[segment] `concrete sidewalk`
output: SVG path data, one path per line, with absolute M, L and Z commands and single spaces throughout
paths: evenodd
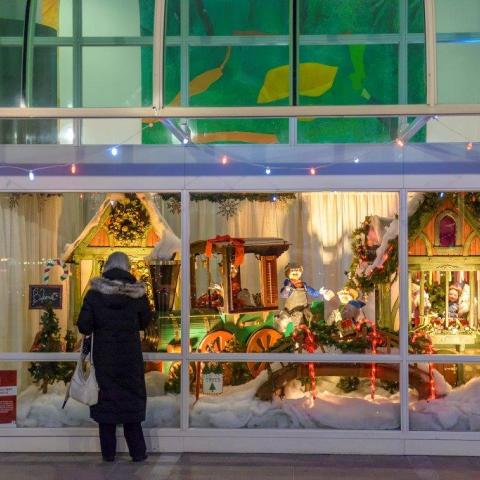
M 0 453 L 0 479 L 5 480 L 128 480 L 133 479 L 154 480 L 259 480 L 263 479 L 280 480 L 338 480 L 473 480 L 480 479 L 480 457 L 450 457 L 327 455 L 251 454 L 152 454 L 144 464 L 133 464 L 126 455 L 119 455 L 115 463 L 102 463 L 98 454 L 14 454 Z

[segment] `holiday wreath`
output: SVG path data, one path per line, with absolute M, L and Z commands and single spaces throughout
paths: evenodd
M 137 197 L 132 194 L 127 194 L 124 199 L 118 201 L 112 209 L 110 220 L 108 224 L 108 232 L 114 236 L 115 240 L 123 244 L 130 245 L 140 242 L 144 236 L 149 224 L 148 214 L 145 208 Z

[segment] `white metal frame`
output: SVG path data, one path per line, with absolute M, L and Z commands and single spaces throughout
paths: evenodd
M 184 282 L 182 292 L 182 354 L 144 353 L 145 360 L 182 361 L 181 423 L 178 429 L 166 429 L 156 428 L 147 430 L 147 440 L 152 451 L 243 452 L 258 452 L 394 454 L 478 455 L 480 443 L 480 432 L 426 432 L 409 430 L 408 392 L 408 364 L 417 362 L 454 363 L 480 363 L 480 356 L 458 355 L 408 355 L 408 300 L 406 294 L 401 293 L 400 301 L 401 325 L 400 329 L 401 351 L 397 355 L 328 354 L 247 354 L 243 353 L 227 354 L 201 354 L 189 351 L 189 293 L 188 282 Z M 265 361 L 338 363 L 339 362 L 400 364 L 400 397 L 401 429 L 396 431 L 318 430 L 281 430 L 281 439 L 278 430 L 266 429 L 255 430 L 245 429 L 201 429 L 189 428 L 188 422 L 190 398 L 188 382 L 188 368 L 190 361 Z M 20 428 L 0 430 L 0 451 L 98 451 L 97 429 L 87 428 L 38 429 Z M 401 292 L 408 290 L 407 281 L 407 188 L 397 188 L 400 199 L 400 228 L 399 257 Z M 73 361 L 78 357 L 75 353 L 0 353 L 0 362 L 53 361 Z M 189 278 L 189 191 L 182 189 L 182 212 L 181 216 L 182 238 L 182 278 Z M 372 179 L 368 180 L 366 186 L 358 191 L 379 190 Z M 297 191 L 311 191 L 320 190 L 305 185 L 300 179 Z M 90 179 L 90 188 L 97 191 L 102 179 Z M 132 189 L 137 189 L 143 181 L 130 178 Z M 216 184 L 218 180 L 209 178 L 210 191 L 217 191 Z M 276 192 L 271 186 L 261 190 Z M 420 190 L 432 190 L 427 185 Z M 78 190 L 71 184 L 71 190 Z
M 358 190 L 360 177 L 363 190 L 386 190 L 399 192 L 400 206 L 400 233 L 399 252 L 401 297 L 400 306 L 401 324 L 400 331 L 401 349 L 399 355 L 239 354 L 206 355 L 189 352 L 189 295 L 188 282 L 184 282 L 182 293 L 182 354 L 144 353 L 144 360 L 182 361 L 181 423 L 178 429 L 152 429 L 147 432 L 151 450 L 156 451 L 214 451 L 328 453 L 442 454 L 477 455 L 480 450 L 480 433 L 460 432 L 417 432 L 409 430 L 408 393 L 408 364 L 412 362 L 429 362 L 480 363 L 480 356 L 408 355 L 408 328 L 407 269 L 407 190 L 458 189 L 476 189 L 479 184 L 479 175 L 438 175 L 433 182 L 430 174 L 412 178 L 407 176 L 331 175 L 314 177 L 300 176 L 287 176 L 268 178 L 264 176 L 244 178 L 223 176 L 223 191 L 289 191 Z M 189 405 L 188 368 L 190 361 L 208 360 L 249 361 L 255 360 L 333 363 L 337 362 L 380 363 L 400 364 L 401 426 L 400 431 L 281 430 L 258 430 L 193 429 L 188 426 Z M 196 108 L 188 107 L 188 98 L 182 93 L 181 108 L 164 106 L 162 78 L 165 0 L 156 0 L 154 28 L 153 108 L 0 108 L 0 118 L 148 118 L 154 116 L 161 118 L 304 117 L 359 116 L 480 115 L 480 105 L 438 105 L 436 99 L 436 81 L 434 0 L 425 0 L 427 65 L 427 103 L 423 105 L 315 106 L 275 107 L 234 107 Z M 98 451 L 97 431 L 89 428 L 37 429 L 20 428 L 0 430 L 0 451 Z M 218 191 L 218 179 L 211 177 L 168 178 L 169 187 L 182 192 L 182 278 L 189 279 L 189 193 L 195 191 Z M 33 184 L 23 177 L 0 177 L 0 191 L 58 191 L 58 177 L 41 176 Z M 78 355 L 71 353 L 15 353 L 0 353 L 0 362 L 55 361 L 74 361 Z M 68 191 L 108 191 L 112 189 L 112 177 L 76 177 L 69 179 Z M 115 190 L 159 190 L 158 185 L 165 185 L 161 177 L 115 178 Z M 179 150 L 175 153 L 185 161 L 186 155 L 195 156 L 200 151 Z M 31 152 L 36 160 L 49 150 L 34 145 L 35 152 Z M 216 37 L 215 42 L 232 44 L 232 39 Z M 245 42 L 261 42 L 263 38 L 246 38 Z M 175 45 L 176 39 L 166 39 L 166 45 Z M 69 157 L 73 152 L 56 147 Z M 26 153 L 30 150 L 22 146 L 18 153 Z M 156 153 L 173 151 L 159 147 Z M 187 50 L 189 42 L 177 44 Z M 185 73 L 182 92 L 189 77 Z M 189 69 L 184 54 L 182 65 Z M 221 151 L 213 148 L 212 158 Z M 359 42 L 368 42 L 368 38 L 359 38 Z M 183 9 L 188 8 L 188 2 L 183 2 Z M 3 160 L 8 163 L 9 153 Z M 229 147 L 234 152 L 241 149 Z M 31 156 L 25 155 L 25 163 Z

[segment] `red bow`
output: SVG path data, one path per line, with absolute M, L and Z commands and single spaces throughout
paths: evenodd
M 244 255 L 244 240 L 240 238 L 233 238 L 228 235 L 221 236 L 217 235 L 215 238 L 207 240 L 205 250 L 205 254 L 209 259 L 212 255 L 213 249 L 213 244 L 227 242 L 232 244 L 235 248 L 235 254 L 234 265 L 239 266 L 243 263 Z

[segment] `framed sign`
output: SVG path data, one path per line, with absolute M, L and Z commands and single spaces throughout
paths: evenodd
M 17 372 L 14 370 L 0 370 L 0 427 L 16 427 L 16 414 L 17 392 Z
M 41 309 L 45 308 L 46 304 L 51 303 L 53 309 L 62 309 L 63 289 L 62 285 L 29 285 L 29 309 Z

